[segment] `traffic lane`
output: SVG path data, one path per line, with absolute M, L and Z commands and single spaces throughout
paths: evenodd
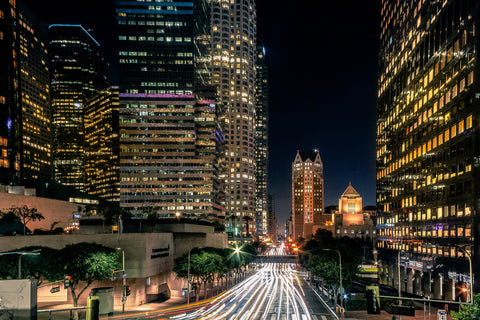
M 306 303 L 309 308 L 311 313 L 314 320 L 338 320 L 334 318 L 324 305 L 320 300 L 312 288 L 305 281 L 303 287 L 305 294 L 304 298 Z

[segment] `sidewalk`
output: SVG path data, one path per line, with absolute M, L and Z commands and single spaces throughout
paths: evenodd
M 380 314 L 368 314 L 367 311 L 345 311 L 344 316 L 345 319 L 354 320 L 391 320 L 395 315 L 390 314 L 383 310 L 381 310 Z M 427 303 L 426 308 L 425 316 L 423 309 L 415 309 L 415 316 L 400 316 L 396 315 L 398 320 L 402 319 L 403 320 L 437 320 L 437 313 L 438 309 L 432 306 L 430 310 L 430 317 L 428 310 L 428 305 Z M 335 310 L 335 304 L 331 302 L 327 296 L 320 290 L 313 286 L 308 283 L 314 291 L 318 293 L 324 300 L 329 307 L 333 310 Z M 447 320 L 453 320 L 449 313 L 447 316 Z M 340 319 L 342 319 L 339 313 L 335 312 Z

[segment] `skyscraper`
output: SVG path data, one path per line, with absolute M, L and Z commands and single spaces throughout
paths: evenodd
M 323 168 L 323 163 L 317 149 L 313 151 L 297 151 L 297 154 L 292 164 L 292 209 L 293 237 L 295 241 L 300 237 L 305 238 L 312 233 L 313 225 L 320 222 L 324 206 L 324 191 Z
M 249 230 L 256 230 L 255 177 L 255 74 L 256 50 L 256 8 L 254 0 L 212 0 L 212 82 L 216 86 L 220 102 L 224 108 L 225 113 L 222 122 L 225 134 L 225 170 L 220 174 L 225 184 L 225 208 L 227 218 L 236 217 L 234 221 L 245 220 L 249 225 Z
M 112 86 L 101 91 L 86 101 L 84 112 L 85 134 L 85 171 L 86 177 L 85 192 L 98 196 L 110 201 L 118 203 L 120 199 L 120 180 L 119 157 L 119 107 L 118 86 Z
M 116 2 L 119 48 L 120 144 L 120 199 L 122 207 L 138 215 L 156 213 L 162 216 L 171 216 L 177 213 L 187 216 L 223 216 L 223 208 L 220 203 L 221 185 L 218 180 L 219 155 L 223 141 L 223 133 L 217 120 L 222 110 L 216 103 L 213 89 L 210 85 L 210 71 L 208 67 L 210 43 L 209 26 L 210 8 L 207 1 L 192 1 L 148 2 L 132 0 Z
M 73 186 L 83 192 L 85 184 L 85 147 L 84 108 L 87 99 L 106 87 L 108 83 L 106 75 L 106 65 L 102 56 L 99 43 L 81 25 L 66 25 L 54 24 L 49 27 L 49 44 L 51 87 L 51 100 L 53 127 L 53 167 L 54 179 L 63 184 Z
M 268 222 L 268 214 L 269 210 L 268 201 L 268 111 L 268 76 L 265 58 L 265 47 L 260 42 L 257 46 L 256 69 L 255 100 L 256 104 L 255 125 L 255 151 L 256 167 L 255 171 L 256 183 L 256 210 L 257 234 L 261 237 L 265 237 L 272 232 L 268 229 L 274 224 Z
M 0 183 L 11 184 L 23 184 L 26 180 L 42 178 L 46 179 L 50 178 L 50 161 L 51 143 L 48 72 L 47 37 L 46 26 L 20 2 L 10 1 L 0 1 L 0 57 L 2 62 L 0 66 Z
M 434 1 L 402 1 L 382 0 L 377 117 L 377 204 L 381 212 L 377 218 L 378 244 L 383 261 L 381 280 L 398 288 L 400 282 L 402 290 L 416 294 L 424 294 L 440 299 L 467 301 L 471 298 L 460 288 L 469 288 L 471 281 L 466 253 L 478 262 L 478 220 L 480 187 L 478 177 L 479 169 L 479 124 L 480 108 L 478 92 L 479 65 L 477 60 L 479 15 L 477 2 L 460 0 L 438 2 Z M 473 273 L 478 275 L 480 265 L 475 263 Z M 478 291 L 478 281 L 474 284 Z

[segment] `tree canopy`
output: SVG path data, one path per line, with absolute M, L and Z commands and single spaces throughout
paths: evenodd
M 456 320 L 475 320 L 480 319 L 480 294 L 476 294 L 478 295 L 474 295 L 474 301 L 473 305 L 471 304 L 465 304 L 460 306 L 460 310 L 458 312 L 452 311 L 451 314 L 453 319 Z

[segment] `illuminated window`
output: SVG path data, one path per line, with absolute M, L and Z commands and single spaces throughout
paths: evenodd
M 469 115 L 466 120 L 466 129 L 468 129 L 472 127 L 472 115 Z

